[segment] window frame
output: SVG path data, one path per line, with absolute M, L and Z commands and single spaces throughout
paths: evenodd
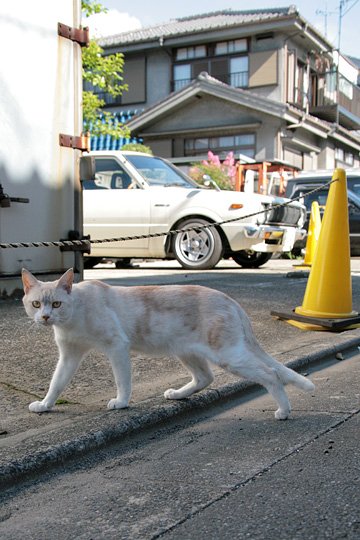
M 195 79 L 198 74 L 195 66 L 201 62 L 208 65 L 200 71 L 205 71 L 211 76 L 215 77 L 229 85 L 238 88 L 247 88 L 249 85 L 249 73 L 250 69 L 249 54 L 249 38 L 240 38 L 237 40 L 227 40 L 223 42 L 218 42 L 199 45 L 193 47 L 204 47 L 206 54 L 201 56 L 193 56 L 185 55 L 180 60 L 177 56 L 178 50 L 190 50 L 192 47 L 180 47 L 173 50 L 172 79 L 172 88 L 175 92 Z M 231 67 L 231 59 L 247 58 L 247 76 L 244 75 L 244 82 L 247 84 L 232 84 L 236 72 L 232 72 Z M 176 78 L 175 74 L 176 66 L 188 65 L 190 69 L 190 78 L 182 79 Z M 220 61 L 227 61 L 227 66 L 225 71 L 221 76 L 214 74 L 216 66 Z M 227 43 L 227 51 L 223 53 L 216 53 L 216 47 L 218 43 Z M 244 43 L 243 51 L 238 49 L 234 46 L 232 51 L 230 45 L 238 41 Z
M 248 132 L 244 133 L 240 133 L 219 135 L 215 137 L 207 137 L 209 136 L 184 138 L 184 156 L 201 155 L 210 151 L 216 154 L 220 154 L 227 152 L 241 153 L 250 157 L 255 158 L 256 152 L 257 137 L 255 132 Z M 236 144 L 236 138 L 240 138 L 246 136 L 251 136 L 254 142 L 241 145 L 242 144 Z M 221 139 L 231 139 L 233 140 L 228 142 L 231 144 L 221 144 Z M 198 141 L 203 141 L 202 144 L 196 147 Z

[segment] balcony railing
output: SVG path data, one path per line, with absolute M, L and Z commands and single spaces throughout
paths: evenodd
M 326 113 L 326 109 L 330 109 L 335 110 L 337 105 L 350 113 L 353 117 L 357 117 L 360 122 L 360 88 L 351 82 L 342 75 L 333 70 L 328 72 L 315 74 L 312 77 L 310 87 L 312 91 L 309 97 L 309 102 L 310 110 L 318 115 L 320 112 L 325 119 Z
M 248 86 L 248 71 L 244 71 L 240 72 L 231 73 L 220 75 L 216 75 L 215 79 L 216 77 L 220 81 L 230 85 L 230 86 L 238 88 L 243 88 Z M 191 83 L 193 79 L 177 79 L 172 82 L 172 87 L 173 91 L 176 91 Z
M 105 106 L 117 105 L 121 104 L 121 95 L 115 96 L 111 95 L 110 93 L 102 92 L 96 92 L 96 94 L 100 100 L 102 100 L 105 102 Z

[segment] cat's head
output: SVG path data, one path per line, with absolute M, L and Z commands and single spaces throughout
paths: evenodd
M 59 280 L 50 282 L 42 282 L 38 280 L 27 270 L 23 268 L 22 273 L 23 286 L 25 294 L 23 298 L 23 304 L 28 315 L 37 323 L 48 326 L 53 325 L 60 325 L 65 323 L 70 319 L 73 309 L 73 303 L 71 294 L 74 275 L 73 270 L 69 269 Z

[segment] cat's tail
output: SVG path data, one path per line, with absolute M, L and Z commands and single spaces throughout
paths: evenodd
M 293 370 L 287 367 L 273 358 L 264 351 L 261 350 L 261 359 L 267 366 L 272 368 L 275 372 L 277 376 L 283 384 L 291 384 L 305 391 L 310 392 L 314 390 L 315 386 L 310 380 L 299 374 Z

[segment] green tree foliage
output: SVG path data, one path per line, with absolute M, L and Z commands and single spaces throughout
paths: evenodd
M 119 53 L 103 56 L 104 51 L 95 40 L 91 40 L 89 46 L 83 49 L 82 53 L 83 69 L 83 80 L 98 88 L 114 97 L 118 96 L 128 89 L 127 85 L 123 83 L 124 54 Z M 91 131 L 92 135 L 109 134 L 116 138 L 124 137 L 126 138 L 130 136 L 128 128 L 121 123 L 114 124 L 112 120 L 112 114 L 102 110 L 105 103 L 99 96 L 92 91 L 88 90 L 83 90 L 83 112 L 84 126 L 85 130 Z M 82 0 L 82 10 L 86 16 L 96 13 L 106 12 L 106 9 L 99 3 L 93 0 Z M 102 121 L 105 117 L 105 123 Z

